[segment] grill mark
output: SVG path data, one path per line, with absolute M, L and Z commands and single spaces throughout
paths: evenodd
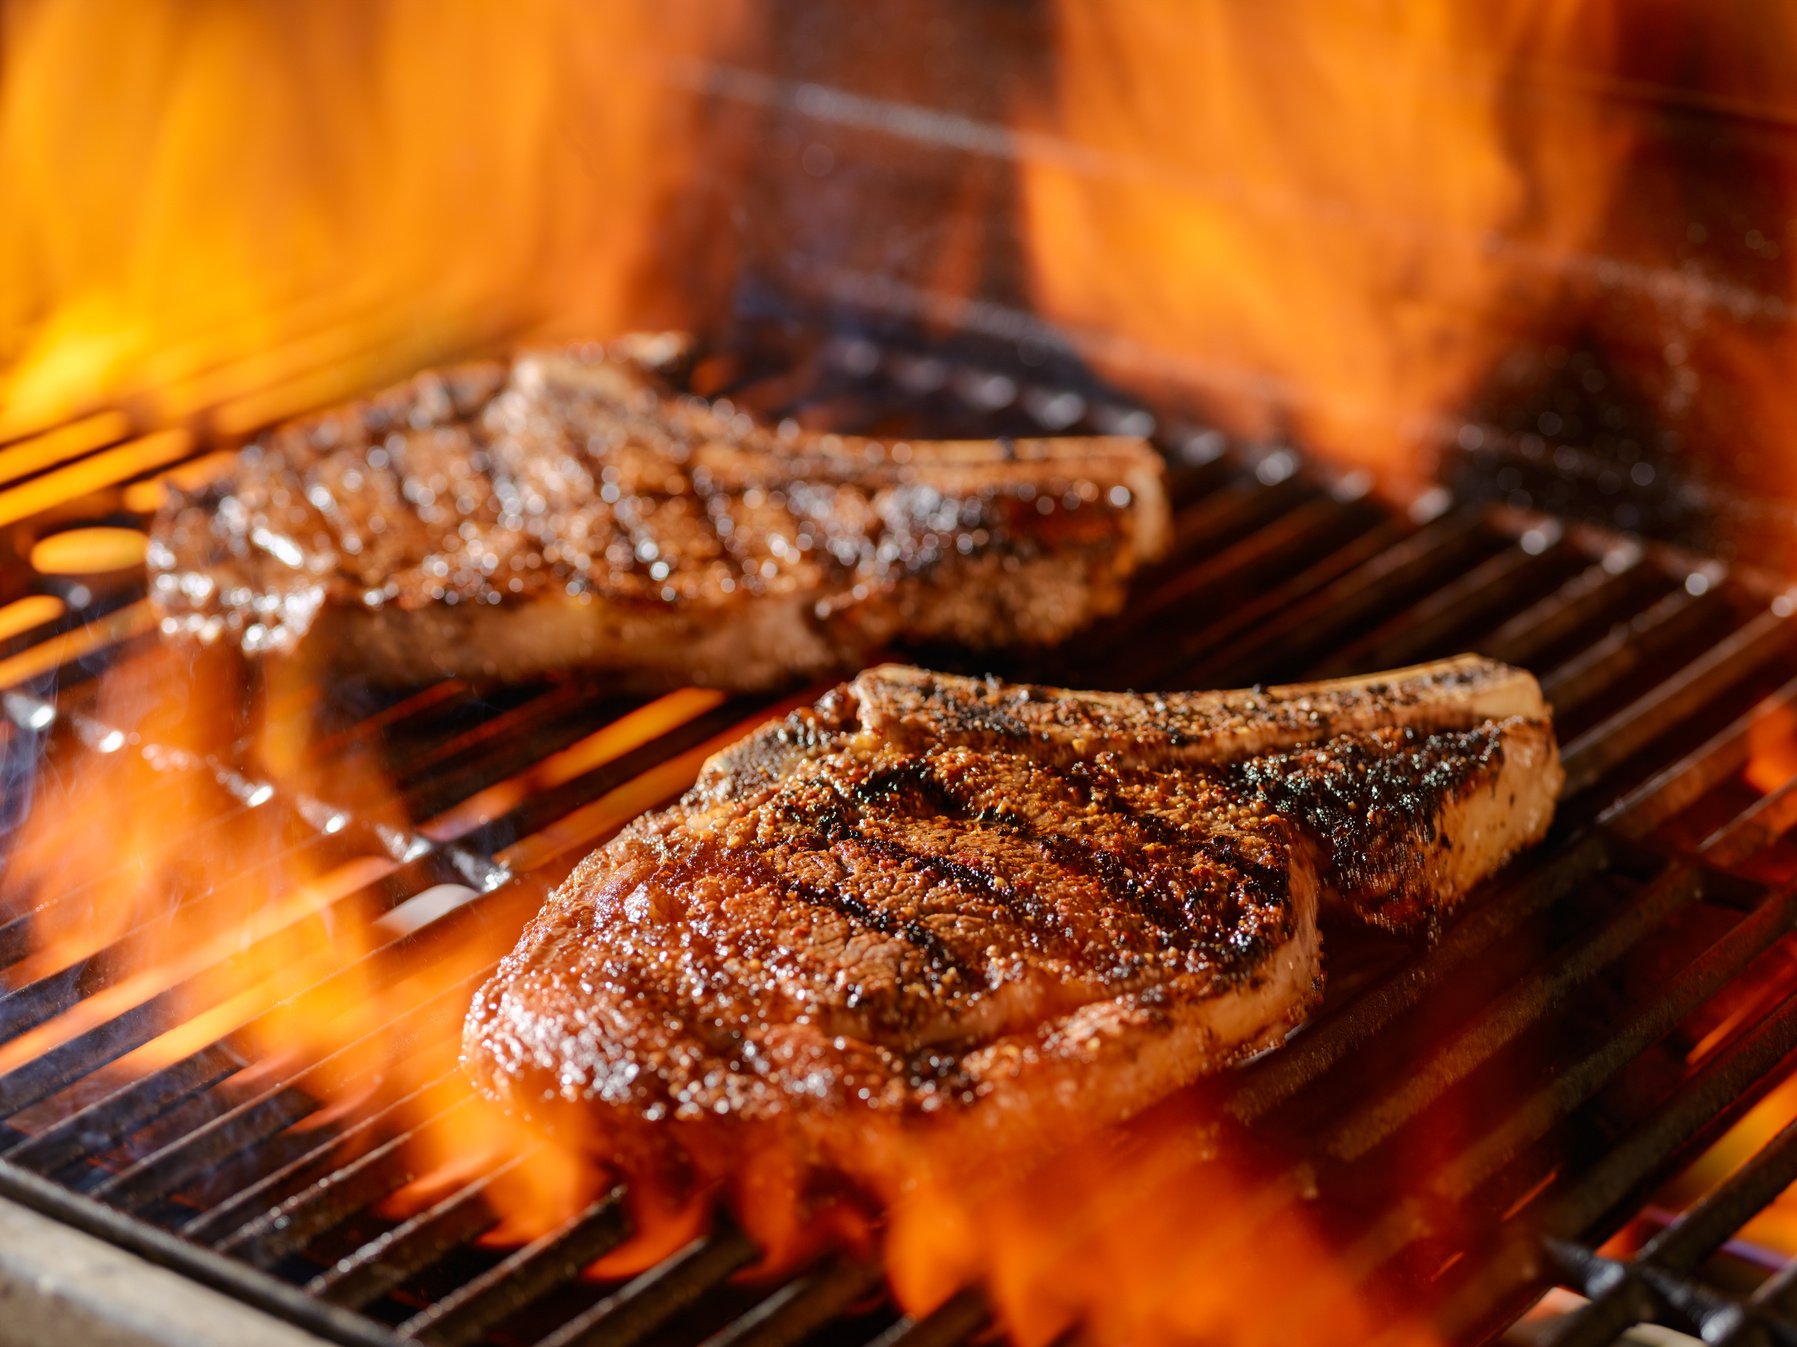
M 720 515 L 728 516 L 732 494 L 712 484 L 712 475 L 709 470 L 697 474 L 689 467 L 686 477 L 699 503 L 699 512 L 705 520 L 722 554 L 734 564 L 738 572 L 746 577 L 749 572 L 750 558 L 741 546 L 733 518 L 731 530 L 727 534 L 721 526 Z
M 1152 840 L 1169 846 L 1193 849 L 1236 876 L 1230 887 L 1230 900 L 1239 907 L 1260 907 L 1262 895 L 1277 901 L 1283 914 L 1282 925 L 1289 927 L 1290 911 L 1289 871 L 1249 859 L 1235 839 L 1217 834 L 1197 835 L 1158 815 L 1136 809 L 1114 784 L 1096 778 L 1089 764 L 1077 761 L 1067 775 L 1084 793 L 1088 802 L 1141 828 Z M 1226 942 L 1204 942 L 1237 955 L 1257 956 L 1274 943 L 1258 937 L 1244 946 Z
M 694 451 L 715 435 L 703 425 L 671 428 L 652 418 L 629 413 L 626 419 L 636 439 L 670 441 L 667 457 L 672 463 L 679 454 L 686 456 L 675 465 L 683 478 L 682 487 L 671 491 L 662 489 L 633 491 L 627 497 L 659 507 L 676 499 L 696 501 L 705 527 L 752 592 L 766 584 L 759 565 L 774 554 L 766 548 L 745 548 L 734 528 L 726 535 L 719 525 L 719 505 L 726 513 L 731 502 L 752 488 L 779 495 L 796 481 L 823 481 L 834 488 L 854 490 L 871 502 L 886 484 L 875 468 L 860 463 L 852 474 L 841 463 L 826 459 L 797 459 L 783 454 L 758 431 L 740 437 L 733 431 L 716 432 L 730 449 L 765 460 L 758 469 L 727 485 L 701 486 L 694 472 Z M 614 507 L 613 516 L 632 547 L 632 573 L 646 569 L 635 558 L 637 544 L 646 539 L 662 549 L 663 539 L 650 527 L 625 519 Z M 781 507 L 784 528 L 796 536 L 808 518 L 788 502 Z M 812 548 L 812 559 L 841 573 L 856 568 L 844 565 L 828 547 Z
M 649 585 L 660 585 L 667 581 L 655 581 L 650 569 L 656 562 L 665 560 L 664 547 L 666 539 L 658 533 L 654 524 L 670 497 L 662 491 L 634 490 L 620 493 L 617 501 L 610 506 L 609 515 L 613 525 L 628 543 L 630 556 L 626 569 Z M 649 561 L 644 561 L 641 554 L 645 542 L 655 548 L 655 556 Z M 672 562 L 669 563 L 669 581 L 673 578 Z
M 842 812 L 830 811 L 815 818 L 819 833 L 811 840 L 821 850 L 834 841 L 852 841 L 884 857 L 969 890 L 981 891 L 1007 909 L 1022 916 L 1026 924 L 1057 924 L 1055 910 L 1041 903 L 1032 891 L 1005 884 L 995 874 L 972 865 L 918 851 L 897 841 L 870 836 L 854 821 L 864 803 L 854 798 L 859 786 L 846 795 L 834 781 L 823 782 L 841 804 Z
M 1044 832 L 1025 816 L 1010 810 L 978 809 L 932 773 L 926 759 L 911 759 L 902 766 L 872 773 L 851 792 L 860 803 L 887 799 L 903 789 L 919 793 L 933 810 L 954 820 L 993 823 L 1011 829 L 1052 861 L 1100 883 L 1110 892 L 1127 899 L 1135 912 L 1167 938 L 1190 935 L 1184 892 L 1173 884 L 1148 882 L 1134 873 L 1108 848 L 1063 834 Z M 1164 821 L 1136 814 L 1118 797 L 1107 808 L 1142 827 L 1158 840 L 1182 848 L 1194 849 L 1239 871 L 1277 885 L 1271 892 L 1284 894 L 1283 876 L 1276 871 L 1235 858 L 1222 859 L 1205 844 L 1213 839 L 1197 838 L 1171 826 L 1158 830 L 1149 826 Z
M 638 375 L 619 389 L 555 375 L 532 397 L 531 436 L 542 434 L 599 480 L 612 456 L 608 439 L 581 433 L 594 420 L 620 432 L 631 447 L 670 466 L 670 479 L 592 511 L 594 531 L 581 549 L 556 549 L 571 536 L 558 525 L 589 502 L 558 497 L 546 512 L 532 512 L 496 546 L 503 559 L 529 558 L 519 576 L 483 574 L 463 561 L 457 534 L 404 500 L 383 513 L 395 525 L 365 551 L 337 556 L 328 601 L 357 604 L 376 571 L 403 584 L 406 604 L 468 600 L 514 605 L 563 588 L 633 602 L 677 603 L 708 578 L 705 567 L 671 559 L 669 543 L 709 541 L 716 557 L 736 567 L 736 585 L 754 593 L 770 549 L 721 532 L 714 499 L 759 485 L 776 492 L 795 483 L 830 486 L 871 506 L 881 521 L 847 535 L 872 559 L 888 541 L 897 553 L 888 565 L 845 560 L 823 509 L 781 510 L 788 532 L 818 531 L 819 540 L 805 556 L 834 580 L 911 581 L 963 563 L 958 547 L 977 525 L 994 536 L 974 554 L 1034 551 L 1044 525 L 1013 498 L 1013 489 L 986 484 L 957 487 L 959 459 L 943 459 L 926 444 L 897 460 L 893 445 L 870 440 L 869 453 L 830 454 L 828 444 L 806 436 L 791 444 L 763 425 L 746 424 L 700 398 L 677 393 L 668 370 L 623 357 Z M 393 477 L 405 476 L 426 434 L 448 433 L 460 446 L 445 450 L 452 460 L 466 455 L 483 501 L 459 520 L 491 535 L 500 520 L 500 497 L 515 499 L 522 464 L 501 462 L 494 446 L 512 433 L 490 412 L 519 388 L 516 365 L 489 362 L 426 374 L 359 404 L 327 411 L 260 441 L 271 456 L 291 457 L 302 480 L 315 465 L 355 455 L 320 429 L 332 425 L 371 445 L 396 432 Z M 948 474 L 948 487 L 933 487 L 963 507 L 946 529 L 928 525 L 928 515 L 887 510 L 888 497 L 928 483 L 936 470 Z M 1041 471 L 1050 480 L 1131 460 L 1094 449 L 1089 457 L 1064 465 L 1044 458 Z M 324 533 L 333 540 L 353 526 L 367 505 L 346 495 L 324 522 Z M 702 491 L 690 480 L 701 455 L 711 445 L 726 453 L 724 473 Z M 418 568 L 443 556 L 458 561 L 455 576 L 440 586 Z M 637 553 L 651 541 L 671 572 L 659 582 Z M 213 552 L 233 556 L 229 530 L 214 530 Z M 694 504 L 693 520 L 672 521 L 668 504 Z M 1030 517 L 1020 539 L 1006 536 L 1019 511 Z M 182 612 L 230 611 L 214 597 Z M 616 564 L 603 562 L 607 544 L 628 552 Z M 220 496 L 242 493 L 242 479 L 218 486 Z M 997 461 L 1020 459 L 1016 445 L 1006 442 Z M 256 511 L 276 518 L 287 508 L 263 504 Z M 1100 503 L 1081 517 L 1095 520 L 1107 508 Z M 500 582 L 516 578 L 529 587 L 514 591 Z M 547 550 L 555 553 L 554 564 L 536 564 Z M 1058 545 L 1075 555 L 1076 543 L 1063 539 Z M 376 550 L 394 562 L 376 566 Z
M 682 862 L 677 882 L 685 883 L 692 874 L 732 873 L 757 885 L 794 897 L 804 904 L 837 913 L 858 929 L 901 939 L 925 958 L 927 975 L 933 990 L 939 989 L 949 973 L 968 981 L 969 986 L 978 985 L 972 970 L 959 960 L 922 922 L 897 920 L 890 914 L 841 890 L 810 884 L 782 873 L 766 854 L 772 848 L 752 841 L 741 847 L 727 849 L 709 841 L 701 845 L 694 856 Z

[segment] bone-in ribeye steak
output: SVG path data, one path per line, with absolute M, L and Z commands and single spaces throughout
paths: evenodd
M 151 591 L 167 632 L 234 641 L 252 653 L 307 647 L 391 683 L 453 675 L 510 680 L 570 668 L 604 669 L 635 685 L 698 683 L 749 689 L 852 668 L 893 640 L 947 640 L 983 648 L 1052 643 L 1121 605 L 1128 576 L 1164 548 L 1169 522 L 1159 457 L 1144 441 L 1129 438 L 897 443 L 768 428 L 729 406 L 679 394 L 665 376 L 682 352 L 674 340 L 641 338 L 423 374 L 383 395 L 293 424 L 249 447 L 226 480 L 173 501 L 156 522 L 150 555 Z
M 679 804 L 639 819 L 575 869 L 476 999 L 466 1025 L 465 1062 L 484 1091 L 524 1107 L 585 1103 L 619 1117 L 781 1119 L 836 1164 L 856 1168 L 856 1138 L 843 1113 L 951 1116 L 1016 1145 L 1130 1114 L 1190 1079 L 1283 1040 L 1321 990 L 1318 896 L 1333 896 L 1387 926 L 1430 921 L 1548 828 L 1562 777 L 1547 704 L 1527 673 L 1471 657 L 1363 678 L 1247 691 L 1153 695 L 1083 693 L 879 667 L 714 757 Z

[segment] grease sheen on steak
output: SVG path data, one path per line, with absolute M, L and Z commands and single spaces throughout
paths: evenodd
M 287 426 L 248 448 L 228 479 L 172 504 L 157 520 L 150 557 L 153 595 L 166 631 L 234 641 L 253 653 L 311 646 L 389 682 L 457 674 L 506 680 L 577 667 L 614 670 L 628 682 L 759 687 L 853 667 L 891 640 L 947 639 L 978 647 L 1049 644 L 1121 605 L 1128 575 L 1164 547 L 1168 519 L 1159 458 L 1145 442 L 1128 438 L 888 443 L 761 426 L 729 405 L 679 394 L 666 376 L 683 352 L 675 340 L 640 338 L 422 374 L 386 394 Z
M 1230 693 L 1141 696 L 1076 693 L 881 667 L 715 757 L 677 806 L 641 818 L 581 864 L 544 907 L 470 1010 L 463 1059 L 484 1091 L 529 1109 L 585 1104 L 618 1118 L 782 1120 L 837 1166 L 858 1167 L 848 1114 L 938 1115 L 1020 1147 L 1133 1113 L 1184 1082 L 1282 1040 L 1321 990 L 1317 908 L 1321 886 L 1387 922 L 1439 910 L 1547 828 L 1561 776 L 1545 705 L 1528 675 L 1472 659 L 1361 680 Z

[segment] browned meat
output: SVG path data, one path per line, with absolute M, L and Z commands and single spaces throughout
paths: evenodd
M 1547 828 L 1561 776 L 1546 708 L 1529 676 L 1471 659 L 1365 679 L 1243 692 L 1165 696 L 1093 695 L 881 667 L 713 758 L 680 804 L 639 820 L 587 859 L 552 897 L 472 1006 L 464 1059 L 481 1089 L 527 1108 L 588 1104 L 616 1120 L 729 1118 L 781 1122 L 828 1164 L 860 1175 L 877 1165 L 853 1119 L 934 1117 L 965 1141 L 1025 1150 L 1133 1112 L 1190 1079 L 1283 1040 L 1320 991 L 1319 885 L 1331 886 L 1384 921 L 1446 905 Z
M 1479 878 L 1502 865 L 1520 835 L 1531 842 L 1547 827 L 1561 780 L 1549 706 L 1528 673 L 1473 656 L 1371 676 L 1252 690 L 1146 695 L 1054 690 L 1046 695 L 993 682 L 948 679 L 920 670 L 892 666 L 863 676 L 864 719 L 882 739 L 918 746 L 945 743 L 985 746 L 1023 742 L 1038 761 L 1071 762 L 1105 751 L 1161 763 L 1234 766 L 1228 777 L 1319 837 L 1327 835 L 1326 890 L 1377 924 L 1402 929 L 1433 922 Z M 1465 753 L 1486 756 L 1483 792 L 1462 791 Z M 1438 741 L 1440 730 L 1475 732 Z
M 682 351 L 675 340 L 641 338 L 420 375 L 391 393 L 289 426 L 248 449 L 231 479 L 171 505 L 156 523 L 149 564 L 165 631 L 234 640 L 253 653 L 314 645 L 388 682 L 455 674 L 500 680 L 577 667 L 613 670 L 634 683 L 696 682 L 749 689 L 853 667 L 891 640 L 947 639 L 977 647 L 1049 644 L 1121 605 L 1128 575 L 1165 546 L 1167 511 L 1158 456 L 1138 439 L 887 443 L 761 427 L 730 406 L 676 394 L 663 371 Z

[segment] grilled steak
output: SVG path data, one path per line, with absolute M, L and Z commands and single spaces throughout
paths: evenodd
M 1322 984 L 1317 904 L 1324 887 L 1383 922 L 1414 921 L 1443 908 L 1547 828 L 1561 776 L 1547 709 L 1531 677 L 1468 658 L 1367 679 L 1239 692 L 1153 696 L 1091 694 L 941 676 L 907 668 L 879 668 L 713 758 L 678 805 L 640 819 L 575 869 L 473 1003 L 463 1059 L 483 1091 L 528 1108 L 592 1104 L 613 1118 L 778 1120 L 831 1165 L 864 1174 L 866 1134 L 841 1123 L 845 1110 L 904 1119 L 931 1114 L 970 1139 L 1028 1148 L 1137 1110 L 1183 1082 L 1280 1041 L 1314 1001 Z
M 501 680 L 578 667 L 612 670 L 640 685 L 693 682 L 749 689 L 853 667 L 891 640 L 947 639 L 977 647 L 1049 644 L 1121 605 L 1128 575 L 1164 547 L 1168 521 L 1159 458 L 1145 442 L 1124 438 L 894 444 L 762 427 L 728 405 L 677 394 L 667 376 L 682 352 L 675 340 L 641 338 L 423 374 L 388 394 L 286 427 L 246 450 L 231 478 L 171 504 L 157 521 L 149 559 L 164 631 L 235 640 L 251 653 L 315 645 L 383 681 L 412 682 L 449 674 Z

